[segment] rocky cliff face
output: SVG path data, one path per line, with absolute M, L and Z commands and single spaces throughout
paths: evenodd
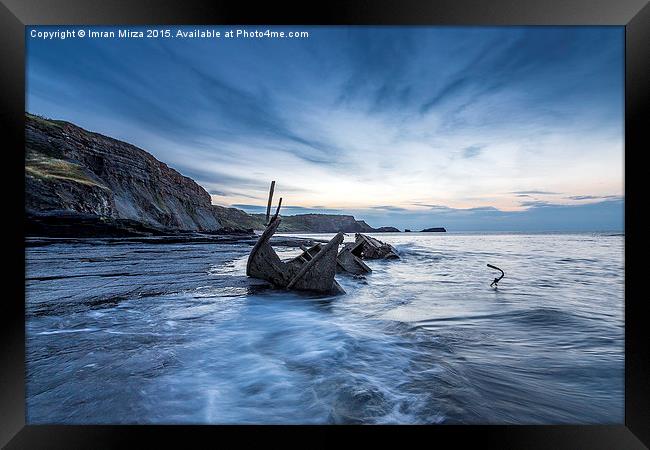
M 110 220 L 133 222 L 155 229 L 181 231 L 216 231 L 222 227 L 212 206 L 209 194 L 191 179 L 183 176 L 145 151 L 129 144 L 98 134 L 87 131 L 67 122 L 47 120 L 27 114 L 26 119 L 26 188 L 25 203 L 28 216 L 64 216 L 68 219 L 76 214 L 86 218 L 95 216 Z

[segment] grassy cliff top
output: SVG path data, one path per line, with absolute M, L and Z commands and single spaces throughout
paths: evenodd
M 55 180 L 70 181 L 88 185 L 97 186 L 105 189 L 109 189 L 90 177 L 82 166 L 73 162 L 60 159 L 29 149 L 26 150 L 25 167 L 26 174 L 37 178 Z

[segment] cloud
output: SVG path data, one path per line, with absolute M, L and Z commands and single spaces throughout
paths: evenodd
M 616 195 L 606 195 L 602 196 L 586 195 L 577 195 L 575 196 L 569 196 L 568 198 L 572 200 L 617 200 L 622 199 L 622 196 Z
M 537 190 L 530 190 L 528 191 L 512 191 L 511 193 L 519 196 L 538 195 L 561 195 L 561 193 L 549 191 Z
M 371 209 L 383 211 L 408 211 L 408 209 L 402 207 L 398 207 L 394 206 L 385 205 L 383 206 L 375 206 L 371 207 Z
M 480 155 L 483 149 L 483 146 L 468 146 L 470 147 L 466 147 L 463 151 L 463 158 L 470 159 L 468 158 L 473 158 Z
M 340 90 L 335 103 L 341 105 L 352 105 L 360 103 L 371 113 L 377 113 L 395 108 L 408 106 L 412 99 L 412 87 L 411 80 L 408 74 L 412 66 L 411 62 L 417 53 L 417 36 L 407 33 L 393 33 L 389 30 L 376 28 L 368 29 L 358 29 L 349 32 L 348 37 L 342 49 L 342 55 L 345 60 L 345 66 L 343 72 L 343 81 L 340 85 Z
M 177 169 L 186 176 L 187 176 L 202 184 L 216 186 L 235 186 L 239 189 L 245 189 L 264 190 L 268 191 L 269 183 L 265 181 L 257 179 L 251 176 L 247 177 L 230 174 L 222 171 L 203 169 L 199 168 L 194 165 L 182 166 Z
M 521 202 L 521 206 L 530 207 L 542 207 L 555 206 L 555 205 L 546 201 L 532 200 L 531 201 L 527 201 Z
M 281 209 L 281 214 L 284 215 L 313 214 L 340 214 L 345 213 L 345 210 L 338 209 L 311 207 L 313 208 L 291 205 L 283 205 Z M 266 206 L 250 204 L 234 204 L 233 207 L 241 209 L 251 214 L 255 214 L 266 213 Z M 272 212 L 275 212 L 275 206 L 272 206 Z

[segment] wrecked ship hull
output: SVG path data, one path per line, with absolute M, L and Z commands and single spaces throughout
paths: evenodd
M 327 294 L 340 294 L 345 292 L 334 278 L 336 273 L 338 248 L 343 241 L 344 237 L 342 233 L 337 234 L 330 242 L 323 246 L 318 245 L 304 250 L 302 254 L 297 257 L 287 261 L 282 261 L 270 244 L 270 239 L 279 226 L 281 219 L 276 216 L 269 224 L 251 251 L 248 259 L 246 271 L 247 276 L 265 280 L 280 288 L 291 289 Z

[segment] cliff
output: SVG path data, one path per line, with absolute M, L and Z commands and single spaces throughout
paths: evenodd
M 265 228 L 264 219 L 266 217 L 259 218 L 251 215 L 237 208 L 227 207 L 216 205 L 212 205 L 212 208 L 216 216 L 223 227 L 233 229 L 256 230 L 262 230 Z
M 383 226 L 385 227 L 380 227 L 375 229 L 374 231 L 377 232 L 386 233 L 390 232 L 392 233 L 396 232 L 400 232 L 400 230 L 394 227 L 388 226 Z M 408 231 L 410 230 L 406 230 L 404 231 Z
M 351 215 L 319 214 L 298 214 L 300 215 L 285 216 L 281 215 L 282 221 L 277 232 L 300 232 L 323 233 L 335 233 L 340 231 L 348 233 L 361 232 L 372 232 L 376 230 L 361 220 L 357 220 Z M 265 218 L 264 214 L 253 214 L 262 224 Z
M 432 228 L 427 228 L 420 231 L 422 232 L 446 232 L 446 229 L 443 227 L 434 227 Z
M 146 151 L 124 142 L 84 130 L 70 123 L 45 119 L 27 114 L 25 133 L 26 146 L 25 151 L 25 204 L 28 217 L 32 216 L 41 221 L 51 221 L 55 218 L 71 222 L 77 218 L 91 221 L 95 218 L 102 218 L 105 224 L 139 224 L 148 229 L 161 231 L 218 231 L 222 226 L 212 208 L 210 195 L 195 182 L 159 161 Z

